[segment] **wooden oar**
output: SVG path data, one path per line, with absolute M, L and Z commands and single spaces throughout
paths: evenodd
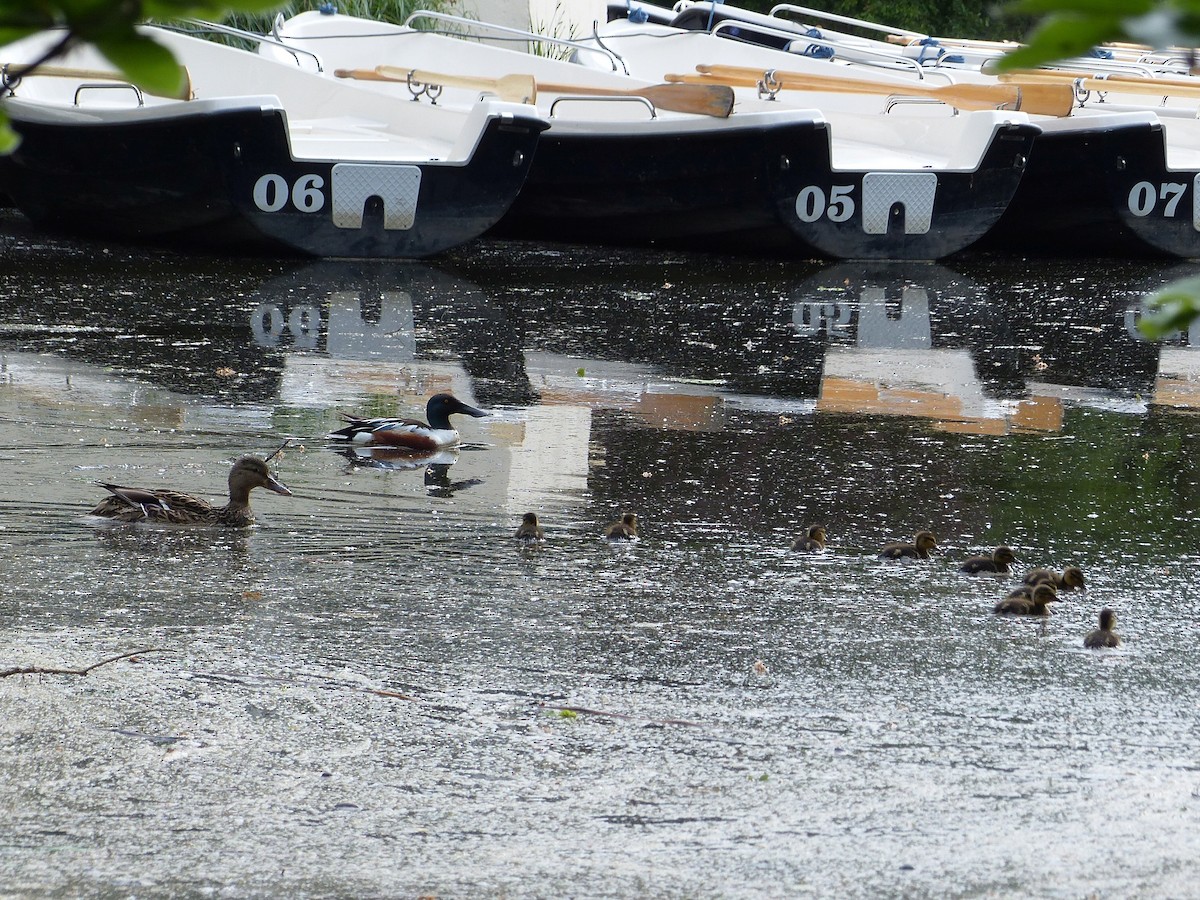
M 88 69 L 43 65 L 32 67 L 28 65 L 12 64 L 0 64 L 0 68 L 9 79 L 15 79 L 23 77 L 56 77 L 76 79 L 82 81 L 113 81 L 134 83 L 127 75 L 114 71 Z M 184 99 L 190 98 L 192 91 L 190 75 L 186 67 L 181 67 L 183 76 L 183 86 L 179 96 Z
M 1032 82 L 1060 84 L 1064 83 L 1077 84 L 1084 89 L 1107 92 L 1139 94 L 1153 96 L 1200 97 L 1200 79 L 1190 80 L 1113 75 L 1102 77 L 1064 70 L 1023 70 L 1018 73 L 1003 73 L 998 78 L 1003 84 L 1018 80 L 1023 83 Z
M 962 109 L 1004 109 L 1060 117 L 1069 116 L 1074 103 L 1074 92 L 1069 85 L 1034 83 L 988 84 L 955 84 L 940 86 L 907 85 L 856 79 L 847 77 L 772 70 L 773 79 L 783 88 L 822 92 L 846 92 L 933 98 Z M 721 82 L 745 86 L 754 86 L 767 75 L 767 71 L 749 67 L 701 64 L 696 67 L 698 71 Z M 667 81 L 686 80 L 677 76 L 668 76 Z
M 734 101 L 733 90 L 726 85 L 714 84 L 693 85 L 665 84 L 625 89 L 536 81 L 533 75 L 511 75 L 495 78 L 447 74 L 389 66 L 379 66 L 374 70 L 335 70 L 335 76 L 406 82 L 410 76 L 416 82 L 493 91 L 503 99 L 519 102 L 534 102 L 538 90 L 552 93 L 589 96 L 638 96 L 650 101 L 655 107 L 667 110 L 724 118 L 731 114 Z

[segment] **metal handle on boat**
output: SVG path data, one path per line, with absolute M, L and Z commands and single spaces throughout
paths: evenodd
M 308 50 L 292 46 L 280 40 L 263 35 L 230 26 L 198 19 L 189 19 L 184 20 L 191 24 L 199 27 L 204 30 L 236 37 L 259 44 L 264 44 L 278 48 L 290 54 L 296 62 L 297 66 L 301 67 L 300 56 L 312 58 L 317 73 L 324 73 L 324 66 L 319 55 Z M 172 27 L 167 24 L 159 27 Z M 184 33 L 183 29 L 174 29 Z
M 555 114 L 555 109 L 558 104 L 565 101 L 612 102 L 634 102 L 643 105 L 649 112 L 652 119 L 657 119 L 657 113 L 654 105 L 649 99 L 639 96 L 609 96 L 587 95 L 568 95 L 559 96 L 551 103 L 549 115 L 552 119 Z
M 912 69 L 920 80 L 925 80 L 925 71 L 916 61 L 907 57 L 885 54 L 815 37 L 810 37 L 795 29 L 787 28 L 785 20 L 780 20 L 785 27 L 777 28 L 731 19 L 726 19 L 714 26 L 710 32 L 715 36 L 723 36 L 744 42 L 735 32 L 753 31 L 766 36 L 810 43 L 830 47 L 859 63 L 878 67 Z M 733 32 L 726 36 L 721 33 L 726 31 Z
M 792 4 L 783 3 L 772 7 L 769 13 L 771 17 L 783 18 L 778 13 L 786 12 L 854 26 L 887 34 L 897 34 L 909 37 L 923 38 L 929 36 L 920 33 L 898 28 L 886 26 L 865 20 L 844 16 Z
M 426 19 L 453 24 L 467 30 L 476 29 L 519 37 L 523 40 L 572 48 L 577 51 L 583 51 L 601 54 L 609 60 L 613 71 L 621 71 L 625 74 L 630 74 L 622 59 L 613 52 L 605 48 L 572 40 L 550 36 L 448 14 L 422 10 L 418 10 L 409 16 L 403 24 L 407 27 L 414 27 L 412 23 L 420 19 Z M 461 32 L 453 32 L 461 37 Z
M 75 107 L 79 107 L 80 94 L 85 91 L 90 90 L 132 90 L 137 98 L 137 105 L 140 107 L 144 106 L 144 97 L 143 93 L 136 85 L 126 82 L 120 83 L 86 83 L 78 85 L 75 91 L 73 103 Z
M 895 106 L 910 104 L 918 104 L 922 105 L 935 104 L 946 105 L 951 111 L 952 116 L 959 116 L 959 109 L 948 103 L 944 100 L 933 97 L 926 97 L 918 98 L 899 95 L 890 95 L 887 99 L 885 106 L 884 113 L 889 114 Z

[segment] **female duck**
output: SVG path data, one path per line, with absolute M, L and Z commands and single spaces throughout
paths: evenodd
M 428 399 L 426 410 L 427 422 L 400 418 L 364 418 L 344 414 L 342 418 L 347 422 L 346 426 L 327 435 L 328 439 L 348 442 L 358 445 L 381 445 L 405 448 L 414 452 L 427 453 L 455 446 L 460 443 L 460 436 L 450 423 L 449 417 L 458 413 L 481 418 L 489 414 L 484 411 L 466 404 L 448 393 L 439 393 Z
M 539 522 L 537 514 L 533 512 L 526 512 L 523 517 L 522 523 L 516 531 L 516 539 L 521 545 L 529 546 L 541 543 L 544 539 L 544 531 Z
M 825 525 L 813 525 L 808 529 L 806 534 L 796 538 L 790 547 L 792 551 L 818 552 L 824 550 L 827 537 Z
M 1057 602 L 1057 592 L 1053 585 L 1046 583 L 1041 583 L 1033 588 L 1031 597 L 1027 598 L 1015 592 L 994 606 L 994 614 L 1001 615 L 1049 616 L 1048 603 Z
M 916 533 L 913 544 L 897 543 L 890 543 L 881 548 L 878 557 L 884 559 L 929 559 L 931 551 L 937 549 L 936 537 L 929 530 Z
M 126 487 L 100 482 L 113 495 L 103 499 L 90 514 L 125 522 L 153 522 L 165 524 L 247 527 L 254 524 L 255 518 L 249 503 L 249 492 L 256 487 L 263 487 L 281 495 L 290 496 L 291 491 L 271 475 L 264 460 L 252 456 L 243 456 L 234 463 L 228 478 L 229 502 L 223 506 L 214 506 L 206 501 L 188 494 L 168 489 L 147 489 Z
M 1114 633 L 1116 618 L 1114 611 L 1109 608 L 1103 608 L 1099 614 L 1099 628 L 1089 631 L 1084 639 L 1084 647 L 1089 648 L 1118 647 L 1120 643 L 1120 637 Z
M 1067 567 L 1061 574 L 1049 569 L 1040 568 L 1032 570 L 1026 574 L 1023 580 L 1026 585 L 1034 585 L 1041 582 L 1048 582 L 1054 584 L 1059 591 L 1083 590 L 1085 586 L 1084 575 L 1080 567 Z
M 978 556 L 969 558 L 959 567 L 960 571 L 970 574 L 985 573 L 1008 573 L 1010 564 L 1015 561 L 1016 557 L 1012 549 L 1006 546 L 997 547 L 990 556 Z
M 637 514 L 631 513 L 625 513 L 620 521 L 610 524 L 605 531 L 605 538 L 611 541 L 630 541 L 639 539 Z

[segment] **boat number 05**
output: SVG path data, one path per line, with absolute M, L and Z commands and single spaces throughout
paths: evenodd
M 1159 200 L 1165 203 L 1162 211 L 1163 217 L 1174 217 L 1180 202 L 1187 189 L 1186 183 L 1163 183 L 1156 186 L 1152 182 L 1142 181 L 1134 185 L 1128 196 L 1128 207 L 1131 213 L 1138 217 L 1145 217 L 1154 212 Z
M 854 215 L 856 207 L 851 195 L 855 185 L 835 185 L 830 188 L 828 199 L 822 188 L 815 186 L 807 186 L 800 191 L 797 197 L 795 207 L 798 218 L 805 223 L 815 222 L 824 217 L 835 223 L 846 222 Z
M 308 213 L 320 211 L 325 204 L 325 197 L 322 189 L 326 180 L 320 175 L 309 174 L 299 177 L 290 187 L 283 176 L 276 174 L 265 174 L 258 179 L 254 186 L 253 197 L 255 205 L 263 212 L 277 212 L 287 205 L 289 198 L 297 210 Z

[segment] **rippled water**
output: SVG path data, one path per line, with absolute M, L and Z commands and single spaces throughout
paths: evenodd
M 1159 348 L 1133 338 L 1138 296 L 1192 267 L 1096 260 L 1069 264 L 967 260 L 944 266 L 832 265 L 482 242 L 427 266 L 191 257 L 37 237 L 9 218 L 0 223 L 0 453 L 7 467 L 0 497 L 0 666 L 81 667 L 138 648 L 160 648 L 80 676 L 24 675 L 1 679 L 0 896 L 164 896 L 1148 897 L 1194 894 L 1200 785 L 1197 732 L 1200 366 L 1185 342 Z M 99 524 L 85 517 L 104 481 L 172 485 L 219 498 L 233 457 L 271 450 L 291 438 L 276 471 L 296 496 L 254 495 L 260 526 L 242 534 Z M 461 423 L 463 451 L 432 466 L 382 468 L 354 463 L 324 445 L 340 411 L 419 414 L 428 395 L 447 388 L 494 415 Z M 995 618 L 990 611 L 1011 580 L 958 574 L 957 559 L 1009 543 L 1026 566 L 1080 564 L 1090 582 L 1043 623 Z M 926 564 L 883 565 L 873 550 L 924 527 L 937 532 L 944 553 Z M 1117 609 L 1120 651 L 1084 651 L 1080 640 L 1104 605 Z M 641 516 L 643 541 L 609 548 L 599 530 L 626 509 Z M 542 550 L 519 551 L 511 536 L 526 509 L 540 512 L 550 537 Z M 830 549 L 814 557 L 788 553 L 789 540 L 816 520 L 829 526 Z

